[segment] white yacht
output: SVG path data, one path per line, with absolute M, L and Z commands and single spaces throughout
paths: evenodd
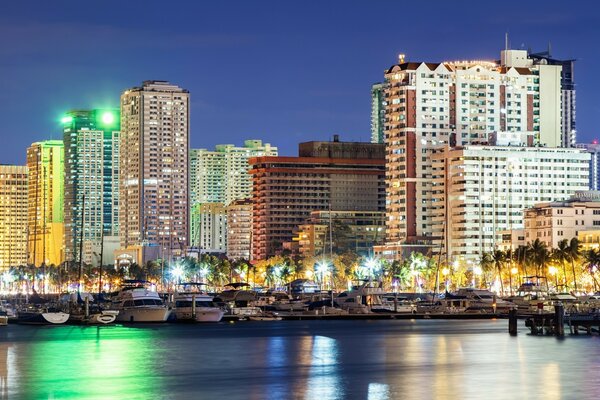
M 171 311 L 167 305 L 162 300 L 157 292 L 151 288 L 150 282 L 135 280 L 127 280 L 123 282 L 123 287 L 112 300 L 112 309 L 120 312 L 115 319 L 119 322 L 165 322 L 169 317 Z
M 364 314 L 371 313 L 373 308 L 377 309 L 382 307 L 382 297 L 386 294 L 382 287 L 381 282 L 367 280 L 362 285 L 353 286 L 351 290 L 340 293 L 335 299 L 335 301 L 342 309 L 354 314 Z
M 457 292 L 446 296 L 446 300 L 452 301 L 453 300 L 459 300 L 464 299 L 468 300 L 468 304 L 465 310 L 467 312 L 477 312 L 488 313 L 493 312 L 506 313 L 513 308 L 517 306 L 514 303 L 501 299 L 494 293 L 486 289 L 466 288 L 460 288 Z
M 185 320 L 194 320 L 198 322 L 219 322 L 225 313 L 213 303 L 213 297 L 200 288 L 205 285 L 201 283 L 184 283 L 176 286 L 176 291 L 174 295 L 174 310 L 175 316 L 178 321 Z

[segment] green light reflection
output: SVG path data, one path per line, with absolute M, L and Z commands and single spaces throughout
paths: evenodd
M 40 328 L 40 334 L 32 344 L 26 362 L 20 363 L 23 368 L 20 373 L 24 383 L 21 387 L 26 398 L 74 398 L 81 399 L 152 398 L 154 394 L 161 392 L 162 380 L 158 372 L 157 357 L 161 357 L 161 350 L 154 332 L 150 329 L 140 329 L 116 326 L 104 327 L 65 327 Z

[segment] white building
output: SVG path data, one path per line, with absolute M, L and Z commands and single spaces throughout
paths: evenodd
M 600 192 L 595 191 L 577 192 L 569 200 L 537 204 L 524 211 L 525 237 L 525 242 L 532 242 L 538 239 L 546 244 L 548 248 L 556 248 L 559 242 L 564 239 L 570 240 L 573 238 L 585 236 L 587 231 L 598 231 L 600 227 Z
M 503 231 L 523 228 L 523 210 L 538 203 L 565 200 L 577 192 L 588 190 L 589 155 L 579 149 L 531 147 L 465 146 L 438 151 L 433 156 L 432 232 L 438 238 L 444 238 L 439 246 L 450 260 L 466 260 L 477 263 L 483 253 L 492 251 L 501 244 Z
M 431 153 L 447 146 L 486 145 L 494 143 L 503 132 L 529 137 L 528 145 L 538 144 L 553 147 L 561 145 L 561 127 L 560 108 L 561 102 L 560 65 L 535 65 L 524 50 L 507 50 L 502 52 L 500 63 L 493 61 L 465 61 L 434 63 L 406 62 L 402 56 L 397 64 L 388 69 L 385 74 L 386 123 L 385 127 L 387 176 L 386 243 L 391 246 L 425 242 L 434 235 L 432 223 L 434 219 L 432 190 L 433 176 Z
M 126 90 L 121 96 L 121 141 L 119 207 L 119 232 L 122 250 L 134 246 L 150 245 L 159 247 L 161 256 L 167 258 L 174 255 L 181 255 L 188 243 L 188 206 L 189 91 L 164 81 L 145 81 L 142 86 Z
M 227 213 L 226 209 L 222 203 L 207 203 L 203 204 L 198 204 L 193 207 L 192 213 L 194 216 L 193 221 L 197 221 L 197 240 L 193 240 L 194 244 L 193 248 L 197 248 L 199 253 L 225 253 L 227 250 Z

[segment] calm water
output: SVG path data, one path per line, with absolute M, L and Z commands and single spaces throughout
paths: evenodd
M 481 321 L 398 320 L 394 321 L 309 321 L 224 323 L 209 325 L 161 325 L 86 327 L 64 326 L 47 327 L 11 326 L 0 328 L 0 398 L 31 399 L 55 398 L 102 399 L 412 399 L 493 399 L 557 399 L 562 398 L 587 399 L 600 398 L 600 337 L 568 336 L 563 340 L 529 336 L 521 320 L 519 336 L 511 338 L 507 332 L 507 320 Z

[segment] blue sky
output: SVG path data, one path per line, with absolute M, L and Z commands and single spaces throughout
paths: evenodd
M 0 163 L 24 163 L 26 147 L 34 141 L 60 137 L 59 119 L 62 113 L 73 108 L 117 107 L 121 91 L 150 79 L 168 80 L 191 91 L 191 146 L 209 148 L 221 143 L 241 144 L 244 139 L 261 139 L 279 147 L 280 154 L 295 155 L 298 141 L 326 140 L 339 133 L 343 140 L 369 140 L 370 125 L 370 85 L 382 79 L 384 69 L 395 63 L 398 53 L 405 53 L 410 61 L 437 61 L 467 59 L 497 59 L 504 44 L 504 33 L 508 31 L 513 48 L 545 49 L 550 41 L 555 58 L 577 58 L 575 73 L 577 88 L 577 119 L 580 142 L 600 137 L 595 117 L 600 114 L 598 67 L 600 63 L 600 7 L 589 1 L 505 1 L 501 2 L 461 1 L 406 2 L 377 0 L 365 1 L 229 1 L 225 2 L 177 1 L 107 1 L 99 2 L 73 1 L 36 1 L 2 2 L 0 8 L 0 114 L 2 121 Z

